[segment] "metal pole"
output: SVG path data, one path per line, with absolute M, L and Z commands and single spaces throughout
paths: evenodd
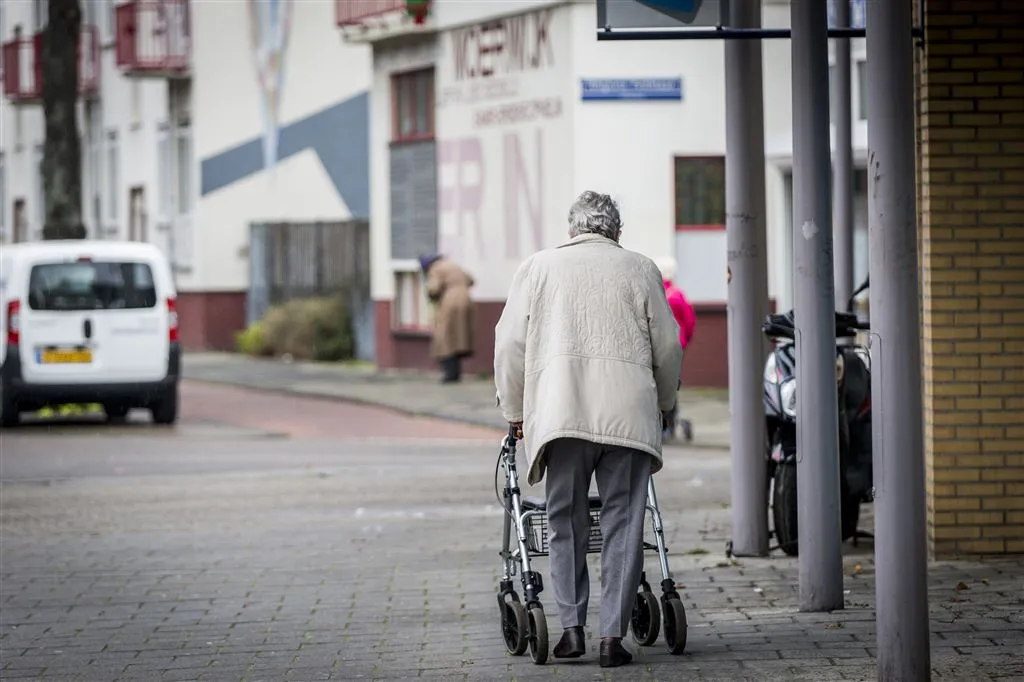
M 831 611 L 844 607 L 839 496 L 838 420 L 835 370 L 836 354 L 830 189 L 827 21 L 826 3 L 818 0 L 793 0 L 791 4 L 793 81 L 794 223 L 795 284 L 794 289 L 797 351 L 797 386 L 798 518 L 800 609 L 806 611 Z
M 876 413 L 885 417 L 875 420 L 874 438 L 876 593 L 876 622 L 879 682 L 926 682 L 931 679 L 927 587 L 926 513 L 922 410 L 922 360 L 919 333 L 919 299 L 916 207 L 913 45 L 905 36 L 911 24 L 911 2 L 868 2 L 867 7 L 867 72 L 869 129 L 868 146 L 870 268 L 872 279 L 870 296 L 873 339 L 872 357 L 873 375 L 872 400 Z
M 837 310 L 845 310 L 854 288 L 854 234 L 852 133 L 851 78 L 851 47 L 849 38 L 837 38 L 834 42 L 835 62 L 833 90 L 834 98 L 831 106 L 835 135 L 833 170 L 833 206 L 835 269 L 835 305 Z M 845 29 L 850 24 L 850 9 L 849 0 L 834 0 L 836 25 Z
M 760 41 L 734 41 L 725 42 L 726 115 L 726 222 L 729 276 L 727 317 L 728 321 L 729 394 L 731 418 L 732 506 L 732 553 L 738 556 L 766 556 L 768 551 L 766 440 L 762 377 L 767 345 L 760 326 L 768 312 L 765 201 L 765 171 L 763 103 L 762 48 Z M 732 27 L 759 28 L 761 24 L 761 0 L 734 0 L 731 4 Z

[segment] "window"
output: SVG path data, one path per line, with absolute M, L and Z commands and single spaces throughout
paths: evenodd
M 7 238 L 6 214 L 7 210 L 6 185 L 6 168 L 4 155 L 0 152 L 0 242 L 5 242 Z
M 44 151 L 42 145 L 38 145 L 35 150 L 35 172 L 33 180 L 33 201 L 35 230 L 39 232 L 39 237 L 42 237 L 41 232 L 46 222 L 46 199 L 45 190 L 43 182 L 43 163 Z
M 430 68 L 396 75 L 392 77 L 392 138 L 395 142 L 429 139 L 434 136 L 434 69 Z
M 866 63 L 864 60 L 856 61 L 856 73 L 858 96 L 858 120 L 867 121 L 867 103 L 866 70 Z
M 100 14 L 103 15 L 103 22 L 105 25 L 101 34 L 107 41 L 112 41 L 115 39 L 116 25 L 116 6 L 122 0 L 94 0 L 99 3 L 105 3 L 106 7 L 100 9 Z
M 82 20 L 83 26 L 95 26 L 97 22 L 96 19 L 97 8 L 95 4 L 95 0 L 81 0 Z
M 675 162 L 675 221 L 677 226 L 725 226 L 725 157 L 676 157 Z
M 118 224 L 119 214 L 120 179 L 119 174 L 119 151 L 118 140 L 116 131 L 109 131 L 107 135 L 107 178 L 108 182 L 107 191 L 107 219 L 111 227 L 118 233 L 120 232 Z
M 426 295 L 425 280 L 421 272 L 417 269 L 400 270 L 395 272 L 395 291 L 393 327 L 397 329 L 420 330 L 429 330 L 433 322 L 433 306 L 429 301 Z
M 193 198 L 192 175 L 192 149 L 191 128 L 187 122 L 178 126 L 176 130 L 176 158 L 177 202 L 177 215 L 189 215 L 192 211 Z
M 48 17 L 48 11 L 47 0 L 33 0 L 33 30 L 36 32 L 42 31 L 46 26 Z
M 67 311 L 122 309 L 142 309 L 155 307 L 157 297 L 151 269 L 148 264 L 127 262 L 69 262 L 38 265 L 33 267 L 30 274 L 29 306 L 32 310 Z
M 101 105 L 96 101 L 86 101 L 85 106 L 86 123 L 85 128 L 85 155 L 86 171 L 83 175 L 83 185 L 85 186 L 87 199 L 82 210 L 87 214 L 82 217 L 89 228 L 89 234 L 96 238 L 102 238 L 103 232 L 101 208 L 101 202 L 103 181 L 102 168 L 102 141 L 103 133 Z
M 170 182 L 172 176 L 172 153 L 170 132 L 168 124 L 164 123 L 158 126 L 158 162 L 157 175 L 158 203 L 158 220 L 162 223 L 168 222 L 172 215 L 172 204 L 173 192 Z

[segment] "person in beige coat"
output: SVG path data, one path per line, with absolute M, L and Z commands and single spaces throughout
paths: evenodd
M 461 381 L 461 364 L 463 359 L 472 356 L 474 348 L 474 307 L 469 292 L 474 283 L 474 279 L 453 261 L 440 255 L 420 257 L 420 264 L 426 278 L 426 290 L 428 298 L 436 304 L 432 350 L 432 354 L 440 362 L 443 372 L 442 382 L 448 383 Z
M 628 663 L 633 656 L 622 646 L 638 588 L 643 564 L 642 544 L 648 480 L 662 465 L 662 428 L 664 416 L 675 407 L 682 353 L 678 327 L 665 296 L 660 271 L 651 259 L 620 247 L 621 220 L 617 204 L 607 195 L 589 191 L 582 193 L 569 210 L 569 241 L 556 248 L 538 252 L 522 263 L 514 275 L 505 308 L 496 327 L 494 367 L 498 401 L 507 422 L 521 424 L 531 485 L 545 478 L 552 585 L 564 631 L 552 654 L 557 658 L 575 658 L 585 653 L 584 630 L 590 591 L 586 555 L 589 533 L 588 490 L 595 474 L 602 502 L 601 527 L 603 538 L 600 666 L 609 668 Z

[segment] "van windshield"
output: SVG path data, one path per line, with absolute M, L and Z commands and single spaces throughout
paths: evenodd
M 156 307 L 157 297 L 152 272 L 148 264 L 135 262 L 99 262 L 80 261 L 36 265 L 31 269 L 28 303 L 30 309 L 45 311 L 75 311 L 113 309 L 143 309 Z

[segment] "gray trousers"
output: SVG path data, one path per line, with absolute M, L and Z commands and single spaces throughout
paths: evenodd
M 636 450 L 575 439 L 555 439 L 546 446 L 546 488 L 551 580 L 563 628 L 585 626 L 590 592 L 587 553 L 590 523 L 588 500 L 591 479 L 595 474 L 602 505 L 600 526 L 602 534 L 600 637 L 625 637 L 644 565 L 642 547 L 648 484 L 651 470 L 651 455 Z

